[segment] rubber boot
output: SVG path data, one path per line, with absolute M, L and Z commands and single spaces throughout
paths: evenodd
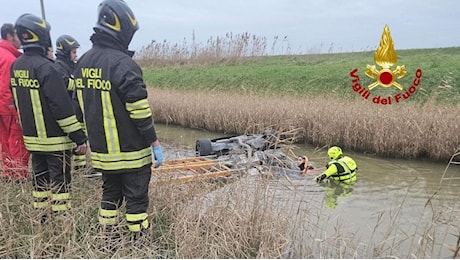
M 137 232 L 131 232 L 131 239 L 133 246 L 137 247 L 138 248 L 149 248 L 152 242 L 152 232 L 151 227 L 149 224 L 148 228 L 142 228 L 141 231 Z

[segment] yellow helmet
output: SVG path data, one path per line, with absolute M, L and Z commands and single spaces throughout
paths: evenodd
M 329 148 L 327 153 L 328 153 L 329 158 L 333 160 L 336 160 L 341 154 L 342 156 L 342 150 L 341 148 L 337 146 L 332 146 L 334 147 Z

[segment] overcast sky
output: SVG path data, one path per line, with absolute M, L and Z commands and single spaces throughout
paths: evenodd
M 140 24 L 140 30 L 136 33 L 130 46 L 131 50 L 138 50 L 153 40 L 160 42 L 165 40 L 170 43 L 181 43 L 185 40 L 190 43 L 194 32 L 196 42 L 204 44 L 210 37 L 223 36 L 227 33 L 237 34 L 247 32 L 254 36 L 266 37 L 270 42 L 276 36 L 288 39 L 283 42 L 278 41 L 278 46 L 284 49 L 288 43 L 292 54 L 309 53 L 342 52 L 369 50 L 375 50 L 378 46 L 384 26 L 388 24 L 396 49 L 452 47 L 460 47 L 460 0 L 388 0 L 382 1 L 360 0 L 188 0 L 126 0 Z M 44 0 L 46 18 L 52 28 L 51 33 L 53 41 L 62 34 L 70 34 L 80 42 L 79 56 L 91 47 L 89 39 L 96 21 L 98 0 Z M 22 13 L 31 13 L 41 17 L 40 0 L 0 0 L 0 11 L 1 23 L 8 22 L 14 23 Z

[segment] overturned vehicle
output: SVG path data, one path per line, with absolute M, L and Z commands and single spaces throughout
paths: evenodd
M 224 137 L 213 139 L 197 139 L 195 148 L 196 155 L 202 157 L 204 156 L 217 158 L 225 163 L 231 168 L 262 168 L 259 166 L 267 167 L 267 170 L 283 173 L 299 174 L 304 170 L 313 169 L 313 166 L 309 164 L 305 157 L 300 158 L 297 162 L 288 157 L 281 149 L 282 145 L 279 136 L 275 130 L 271 129 L 261 134 L 244 135 Z
M 294 161 L 283 152 L 281 147 L 284 146 L 279 134 L 274 130 L 270 129 L 261 134 L 254 134 L 222 137 L 213 139 L 201 138 L 196 141 L 195 150 L 195 157 L 165 161 L 161 167 L 152 169 L 153 179 L 154 182 L 182 182 L 201 179 L 206 179 L 222 177 L 239 176 L 243 174 L 261 174 L 294 175 L 298 176 L 314 168 L 302 156 L 298 161 Z

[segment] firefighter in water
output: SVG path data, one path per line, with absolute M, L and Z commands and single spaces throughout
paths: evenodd
M 357 178 L 356 174 L 358 169 L 356 162 L 352 158 L 348 156 L 343 155 L 342 149 L 337 146 L 333 146 L 328 149 L 327 153 L 330 160 L 326 166 L 326 170 L 320 175 L 315 177 L 314 180 L 319 183 L 327 179 L 330 179 L 336 182 L 339 182 L 349 184 L 356 182 Z
M 77 58 L 77 50 L 80 46 L 79 42 L 76 39 L 69 35 L 61 35 L 56 41 L 56 58 L 55 63 L 58 67 L 64 79 L 69 97 L 72 99 L 75 88 L 74 75 Z M 92 169 L 87 169 L 86 165 L 87 165 L 86 155 L 84 153 L 83 155 L 75 154 L 73 156 L 74 160 L 74 167 L 77 172 L 83 172 L 85 176 L 91 176 L 91 174 L 86 173 L 92 173 Z M 86 131 L 83 122 L 82 123 L 82 127 L 84 131 Z
M 78 153 L 82 154 L 86 153 L 86 144 L 87 138 L 76 118 L 73 108 L 68 105 L 71 101 L 65 89 L 63 77 L 55 77 L 60 74 L 55 64 L 47 58 L 47 52 L 52 45 L 50 37 L 50 25 L 42 19 L 32 14 L 24 14 L 17 19 L 15 27 L 25 53 L 19 57 L 13 64 L 11 68 L 11 78 L 10 85 L 22 127 L 25 146 L 32 156 L 32 169 L 34 208 L 41 209 L 48 209 L 50 205 L 53 212 L 61 212 L 70 208 L 69 192 L 71 180 L 70 169 L 70 156 L 73 149 Z
M 103 185 L 102 199 L 99 211 L 99 222 L 105 231 L 110 231 L 118 224 L 122 202 L 126 202 L 126 218 L 129 230 L 133 232 L 135 238 L 150 230 L 147 211 L 149 203 L 148 190 L 151 176 L 152 152 L 156 161 L 156 167 L 160 166 L 163 160 L 162 148 L 157 137 L 141 69 L 132 58 L 132 52 L 128 51 L 128 47 L 139 25 L 132 11 L 124 1 L 118 0 L 105 0 L 98 6 L 98 19 L 91 40 L 94 46 L 78 60 L 75 76 L 76 97 L 85 120 L 91 151 L 90 151 L 93 168 L 102 173 Z
M 325 205 L 327 208 L 334 209 L 337 205 L 337 201 L 339 197 L 349 197 L 353 190 L 353 185 L 357 179 L 357 172 L 358 168 L 356 162 L 351 157 L 343 155 L 342 149 L 336 145 L 328 149 L 327 153 L 330 160 L 326 166 L 326 170 L 320 175 L 315 177 L 314 180 L 319 183 L 323 183 L 327 180 L 331 181 L 325 184 L 324 187 L 326 192 L 325 199 Z

